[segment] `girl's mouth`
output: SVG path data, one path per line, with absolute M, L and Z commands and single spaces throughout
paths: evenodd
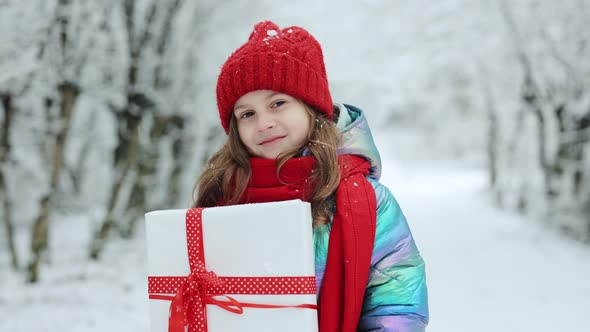
M 275 136 L 277 137 L 272 137 L 268 139 L 267 139 L 258 145 L 269 145 L 273 143 L 277 142 L 287 136 Z

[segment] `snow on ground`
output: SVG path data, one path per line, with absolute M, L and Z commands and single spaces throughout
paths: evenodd
M 488 203 L 485 187 L 485 173 L 480 169 L 457 162 L 427 161 L 400 161 L 384 148 L 392 146 L 387 136 L 379 136 L 378 143 L 382 149 L 384 169 L 383 181 L 394 193 L 406 215 L 427 265 L 431 320 L 428 332 L 547 331 L 580 331 L 590 325 L 590 317 L 586 312 L 590 305 L 590 285 L 585 281 L 590 280 L 590 248 L 574 242 L 511 213 L 497 210 Z M 29 332 L 56 331 L 146 331 L 148 327 L 145 247 L 143 227 L 139 228 L 136 240 L 112 242 L 101 262 L 88 262 L 86 256 L 89 231 L 87 217 L 55 219 L 52 247 L 55 252 L 67 252 L 65 256 L 53 257 L 49 265 L 44 265 L 40 284 L 26 286 L 21 277 L 9 271 L 4 250 L 0 263 L 0 331 Z
M 143 227 L 138 228 L 137 238 L 129 241 L 116 241 L 108 246 L 102 260 L 98 262 L 87 259 L 90 230 L 87 216 L 56 218 L 51 237 L 51 250 L 61 255 L 53 255 L 48 265 L 42 265 L 41 280 L 38 284 L 30 285 L 25 283 L 23 274 L 15 275 L 9 268 L 3 251 L 0 264 L 0 332 L 65 331 L 148 331 L 147 293 L 145 245 Z M 20 242 L 25 243 L 29 240 L 22 238 Z
M 492 207 L 486 191 L 486 174 L 482 169 L 455 162 L 423 162 L 406 164 L 387 154 L 383 161 L 385 169 L 382 180 L 392 190 L 407 218 L 418 246 L 426 262 L 431 321 L 428 330 L 434 332 L 551 331 L 584 331 L 590 324 L 590 316 L 586 313 L 590 306 L 590 285 L 585 281 L 590 280 L 590 248 L 566 238 L 530 220 L 525 220 L 521 216 Z M 396 146 L 386 143 L 389 139 L 382 135 L 379 146 Z

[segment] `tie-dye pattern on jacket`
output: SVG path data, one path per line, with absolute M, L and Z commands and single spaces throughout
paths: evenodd
M 424 263 L 415 244 L 406 220 L 396 200 L 388 188 L 378 182 L 381 172 L 381 164 L 380 157 L 364 114 L 360 109 L 349 105 L 339 104 L 340 114 L 337 125 L 343 136 L 343 144 L 338 154 L 352 154 L 364 156 L 373 165 L 372 172 L 368 178 L 375 190 L 377 201 L 377 220 L 375 241 L 372 256 L 370 273 L 365 295 L 358 331 L 407 332 L 425 331 L 428 320 L 428 305 Z M 320 290 L 325 270 L 330 229 L 330 224 L 314 228 L 315 262 L 317 283 Z

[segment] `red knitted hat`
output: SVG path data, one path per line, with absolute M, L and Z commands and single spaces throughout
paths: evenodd
M 242 96 L 250 92 L 258 90 L 272 90 L 287 94 L 301 100 L 329 118 L 333 118 L 333 105 L 329 90 L 321 46 L 311 34 L 301 27 L 293 26 L 281 30 L 277 25 L 269 21 L 257 23 L 247 42 L 235 51 L 231 55 L 222 67 L 217 83 L 217 102 L 222 125 L 227 134 L 229 130 L 230 118 L 236 101 Z

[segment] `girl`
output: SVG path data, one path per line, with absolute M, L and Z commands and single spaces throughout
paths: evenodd
M 256 24 L 247 42 L 235 51 L 223 65 L 217 84 L 217 102 L 222 126 L 228 135 L 227 143 L 211 157 L 198 182 L 195 207 L 203 207 L 300 199 L 311 202 L 313 216 L 316 275 L 319 293 L 319 326 L 321 332 L 378 331 L 424 331 L 428 321 L 427 297 L 424 264 L 399 206 L 389 190 L 378 182 L 381 170 L 380 159 L 363 112 L 356 107 L 340 104 L 333 105 L 329 90 L 321 46 L 307 31 L 299 27 L 281 28 L 269 21 Z

